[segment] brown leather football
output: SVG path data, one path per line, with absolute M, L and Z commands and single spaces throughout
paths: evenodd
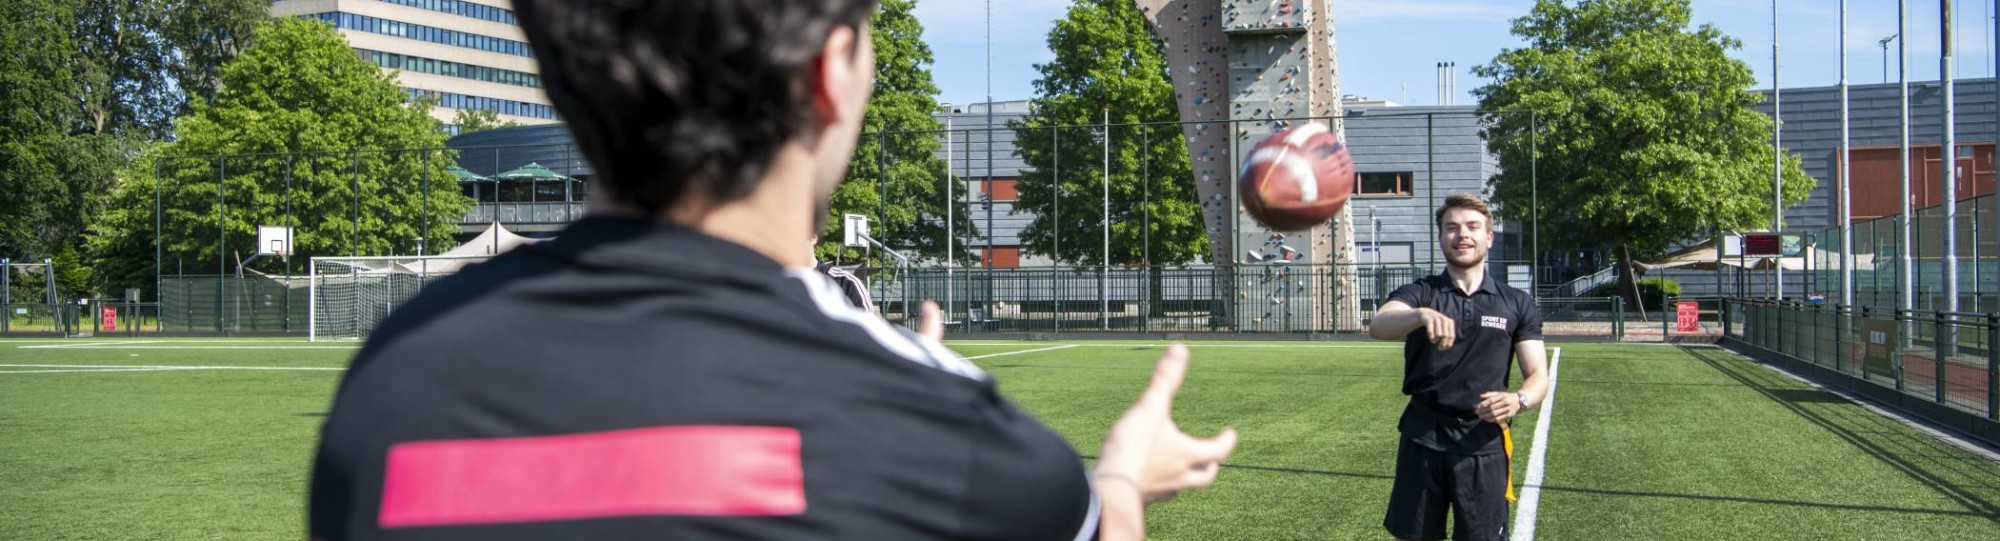
M 1277 132 L 1258 144 L 1246 155 L 1238 181 L 1244 209 L 1258 222 L 1275 231 L 1300 231 L 1327 222 L 1344 207 L 1353 191 L 1356 179 L 1351 155 L 1342 142 L 1324 124 L 1309 122 L 1290 127 Z

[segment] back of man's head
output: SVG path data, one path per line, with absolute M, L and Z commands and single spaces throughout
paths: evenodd
M 798 76 L 810 67 L 834 27 L 863 28 L 876 4 L 876 0 L 513 0 L 519 19 L 536 53 L 545 90 L 598 175 L 599 184 L 614 200 L 655 215 L 691 195 L 717 202 L 729 202 L 750 194 L 766 171 L 776 150 L 811 127 L 814 112 Z

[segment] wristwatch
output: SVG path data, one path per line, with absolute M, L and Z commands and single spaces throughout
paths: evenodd
M 1521 409 L 1525 410 L 1530 407 L 1527 399 L 1523 392 L 1517 392 L 1516 395 L 1518 403 Z

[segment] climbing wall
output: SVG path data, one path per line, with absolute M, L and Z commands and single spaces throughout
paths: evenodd
M 1360 329 L 1358 298 L 1351 294 L 1356 279 L 1352 266 L 1328 267 L 1329 263 L 1353 263 L 1356 257 L 1350 208 L 1342 211 L 1332 222 L 1303 232 L 1281 233 L 1270 231 L 1242 216 L 1234 188 L 1239 157 L 1270 133 L 1310 118 L 1327 123 L 1343 138 L 1331 5 L 1333 0 L 1135 0 L 1165 43 L 1192 160 L 1197 189 L 1213 249 L 1211 261 L 1240 264 L 1237 281 L 1221 285 L 1224 294 L 1239 300 L 1229 317 L 1237 328 L 1276 331 L 1322 330 L 1330 320 L 1339 331 Z

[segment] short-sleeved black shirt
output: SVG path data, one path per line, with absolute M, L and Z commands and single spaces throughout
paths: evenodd
M 1065 441 L 1000 395 L 992 378 L 952 352 L 849 305 L 834 282 L 808 268 L 788 269 L 747 248 L 688 229 L 641 220 L 590 218 L 572 225 L 556 240 L 515 250 L 429 286 L 377 328 L 342 382 L 323 430 L 310 490 L 310 532 L 315 540 L 714 539 L 1094 539 L 1099 507 L 1080 459 Z
M 1405 338 L 1405 377 L 1402 391 L 1412 399 L 1399 424 L 1403 436 L 1434 450 L 1464 454 L 1501 453 L 1500 430 L 1494 423 L 1460 423 L 1456 420 L 1477 420 L 1476 407 L 1482 393 L 1507 390 L 1516 343 L 1542 339 L 1542 314 L 1531 295 L 1486 276 L 1478 289 L 1469 295 L 1454 284 L 1448 273 L 1440 273 L 1398 288 L 1388 298 L 1416 308 L 1432 308 L 1457 322 L 1457 338 L 1452 349 L 1440 351 L 1421 327 Z

